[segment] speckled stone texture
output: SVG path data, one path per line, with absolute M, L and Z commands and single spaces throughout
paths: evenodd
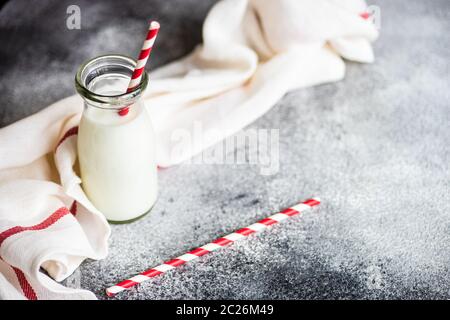
M 276 226 L 270 230 L 152 280 L 120 296 L 116 299 L 267 299 L 368 299 L 389 298 L 450 299 L 450 125 L 449 101 L 450 1 L 375 1 L 381 7 L 381 37 L 375 44 L 376 62 L 371 65 L 348 63 L 347 77 L 341 82 L 298 90 L 287 95 L 266 115 L 249 127 L 254 128 L 280 129 L 280 171 L 276 175 L 262 176 L 255 165 L 202 165 L 186 164 L 160 171 L 160 197 L 152 213 L 134 224 L 113 226 L 109 257 L 102 261 L 85 261 L 77 272 L 67 280 L 68 285 L 90 289 L 101 299 L 105 299 L 104 288 L 122 279 L 175 256 L 273 212 L 313 195 L 321 196 L 323 203 L 319 209 Z M 131 55 L 139 50 L 140 40 L 132 34 L 142 32 L 142 23 L 150 18 L 158 18 L 163 26 L 151 62 L 154 67 L 184 55 L 200 42 L 202 21 L 214 1 L 197 0 L 147 1 L 54 1 L 10 1 L 0 12 L 0 125 L 4 126 L 35 112 L 59 99 L 74 93 L 73 77 L 82 60 L 108 52 L 117 52 Z M 82 13 L 81 30 L 67 30 L 65 25 L 66 9 L 69 4 L 79 4 Z

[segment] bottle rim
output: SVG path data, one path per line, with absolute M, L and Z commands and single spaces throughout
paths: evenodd
M 87 83 L 89 73 L 87 73 L 92 67 L 91 73 L 97 64 L 98 67 L 108 65 L 108 60 L 110 65 L 116 63 L 116 65 L 128 69 L 130 76 L 130 78 L 136 65 L 136 61 L 129 56 L 118 54 L 107 54 L 92 58 L 86 61 L 79 67 L 75 77 L 75 86 L 77 91 L 84 99 L 95 103 L 94 106 L 102 109 L 119 110 L 125 105 L 129 105 L 134 103 L 146 89 L 148 82 L 148 76 L 144 69 L 140 83 L 131 91 L 115 95 L 106 95 L 93 92 L 87 87 L 94 77 Z

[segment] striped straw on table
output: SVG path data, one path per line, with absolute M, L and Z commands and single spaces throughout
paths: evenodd
M 159 30 L 161 25 L 156 21 L 152 21 L 150 24 L 148 33 L 146 38 L 144 42 L 138 58 L 137 62 L 127 89 L 127 93 L 128 92 L 132 91 L 135 87 L 139 85 L 147 62 L 151 52 Z M 119 110 L 118 114 L 121 116 L 127 115 L 129 111 L 129 105 Z
M 120 292 L 137 285 L 152 278 L 175 268 L 199 257 L 226 246 L 251 234 L 262 231 L 271 225 L 310 209 L 315 206 L 320 204 L 319 198 L 312 198 L 286 209 L 280 212 L 270 216 L 244 228 L 238 230 L 228 235 L 219 238 L 214 241 L 203 246 L 190 251 L 180 256 L 141 273 L 135 276 L 106 289 L 106 294 L 111 297 Z

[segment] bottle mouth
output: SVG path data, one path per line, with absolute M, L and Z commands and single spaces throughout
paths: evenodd
M 93 106 L 104 109 L 120 109 L 124 106 L 133 104 L 146 89 L 148 82 L 148 75 L 144 70 L 140 83 L 134 88 L 129 93 L 126 89 L 127 84 L 131 78 L 133 72 L 136 65 L 136 61 L 128 56 L 116 54 L 109 54 L 96 57 L 85 62 L 79 67 L 75 77 L 75 85 L 78 93 Z M 117 87 L 112 91 L 104 90 L 105 85 L 112 87 Z

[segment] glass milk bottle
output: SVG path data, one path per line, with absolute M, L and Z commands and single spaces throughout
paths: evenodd
M 157 198 L 157 176 L 155 136 L 149 116 L 141 99 L 141 94 L 145 91 L 148 81 L 148 77 L 145 70 L 140 84 L 130 92 L 125 93 L 132 73 L 136 63 L 133 59 L 120 55 L 106 55 L 92 59 L 81 66 L 77 72 L 75 81 L 77 90 L 84 100 L 84 109 L 79 127 L 78 140 L 79 161 L 83 188 L 88 197 L 97 209 L 103 213 L 110 222 L 121 223 L 130 222 L 141 217 L 151 210 Z M 129 112 L 125 115 L 121 111 L 128 107 Z

